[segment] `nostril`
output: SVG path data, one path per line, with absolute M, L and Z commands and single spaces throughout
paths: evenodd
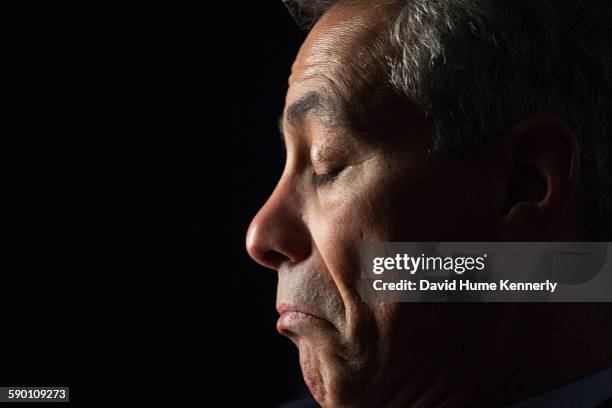
M 265 264 L 275 268 L 279 266 L 284 262 L 291 260 L 286 256 L 279 252 L 272 250 L 270 250 L 264 253 L 263 259 Z

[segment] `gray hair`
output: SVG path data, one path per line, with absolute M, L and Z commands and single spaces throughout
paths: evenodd
M 575 133 L 581 149 L 581 170 L 587 201 L 584 215 L 590 240 L 610 240 L 612 229 L 610 210 L 612 203 L 611 165 L 612 139 L 608 133 L 612 110 L 612 2 L 593 0 L 401 0 L 404 4 L 390 26 L 390 51 L 385 57 L 388 82 L 394 90 L 422 110 L 432 122 L 432 152 L 462 157 L 474 157 L 508 133 L 513 125 L 530 114 L 538 112 L 553 114 L 565 120 Z M 309 12 L 312 24 L 331 4 L 343 1 L 311 0 L 320 13 Z

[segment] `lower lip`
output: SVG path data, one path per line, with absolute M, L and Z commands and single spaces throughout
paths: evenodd
M 288 331 L 294 331 L 306 325 L 311 324 L 316 321 L 321 320 L 313 315 L 297 311 L 288 311 L 283 313 L 282 313 L 278 320 L 277 325 L 277 329 L 279 333 L 284 334 Z

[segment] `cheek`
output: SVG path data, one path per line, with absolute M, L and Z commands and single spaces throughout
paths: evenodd
M 397 199 L 394 186 L 398 184 L 397 177 L 373 160 L 365 165 L 346 174 L 330 192 L 320 194 L 321 198 L 315 210 L 320 228 L 321 235 L 331 237 L 337 236 L 336 241 L 340 240 L 347 241 L 382 240 L 386 238 L 390 232 L 388 219 L 393 217 L 393 201 Z
M 359 278 L 359 258 L 362 242 L 376 242 L 389 240 L 391 236 L 391 228 L 392 224 L 387 216 L 383 217 L 382 214 L 388 214 L 391 207 L 389 200 L 388 187 L 383 178 L 360 176 L 353 177 L 350 186 L 343 188 L 339 187 L 317 206 L 311 219 L 310 228 L 313 240 L 327 267 L 340 289 L 355 291 Z

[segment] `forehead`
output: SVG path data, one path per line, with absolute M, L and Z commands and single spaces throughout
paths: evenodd
M 390 88 L 387 76 L 388 71 L 387 58 L 392 51 L 390 47 L 390 25 L 403 3 L 390 0 L 365 8 L 365 1 L 358 7 L 340 6 L 330 9 L 315 25 L 304 42 L 292 67 L 283 115 L 283 127 L 294 127 L 287 119 L 300 117 L 294 113 L 314 113 L 324 126 L 331 124 L 337 129 L 342 127 L 356 137 L 375 143 L 392 142 L 403 134 L 401 130 L 410 125 L 413 133 L 426 134 L 429 129 L 429 124 L 418 110 Z M 311 97 L 314 93 L 320 97 Z
M 348 97 L 360 83 L 367 82 L 380 68 L 375 56 L 377 47 L 384 46 L 382 39 L 384 12 L 379 8 L 372 8 L 340 6 L 333 7 L 322 16 L 310 32 L 299 51 L 292 68 L 287 97 L 287 106 L 303 94 L 317 90 L 326 93 L 332 92 Z
M 299 51 L 294 62 L 289 80 L 290 85 L 316 75 L 321 74 L 324 69 L 331 68 L 336 70 L 340 68 L 342 63 L 347 61 L 350 50 L 357 47 L 366 28 L 366 19 L 364 15 L 353 10 L 338 10 L 332 9 L 325 14 L 310 31 Z

